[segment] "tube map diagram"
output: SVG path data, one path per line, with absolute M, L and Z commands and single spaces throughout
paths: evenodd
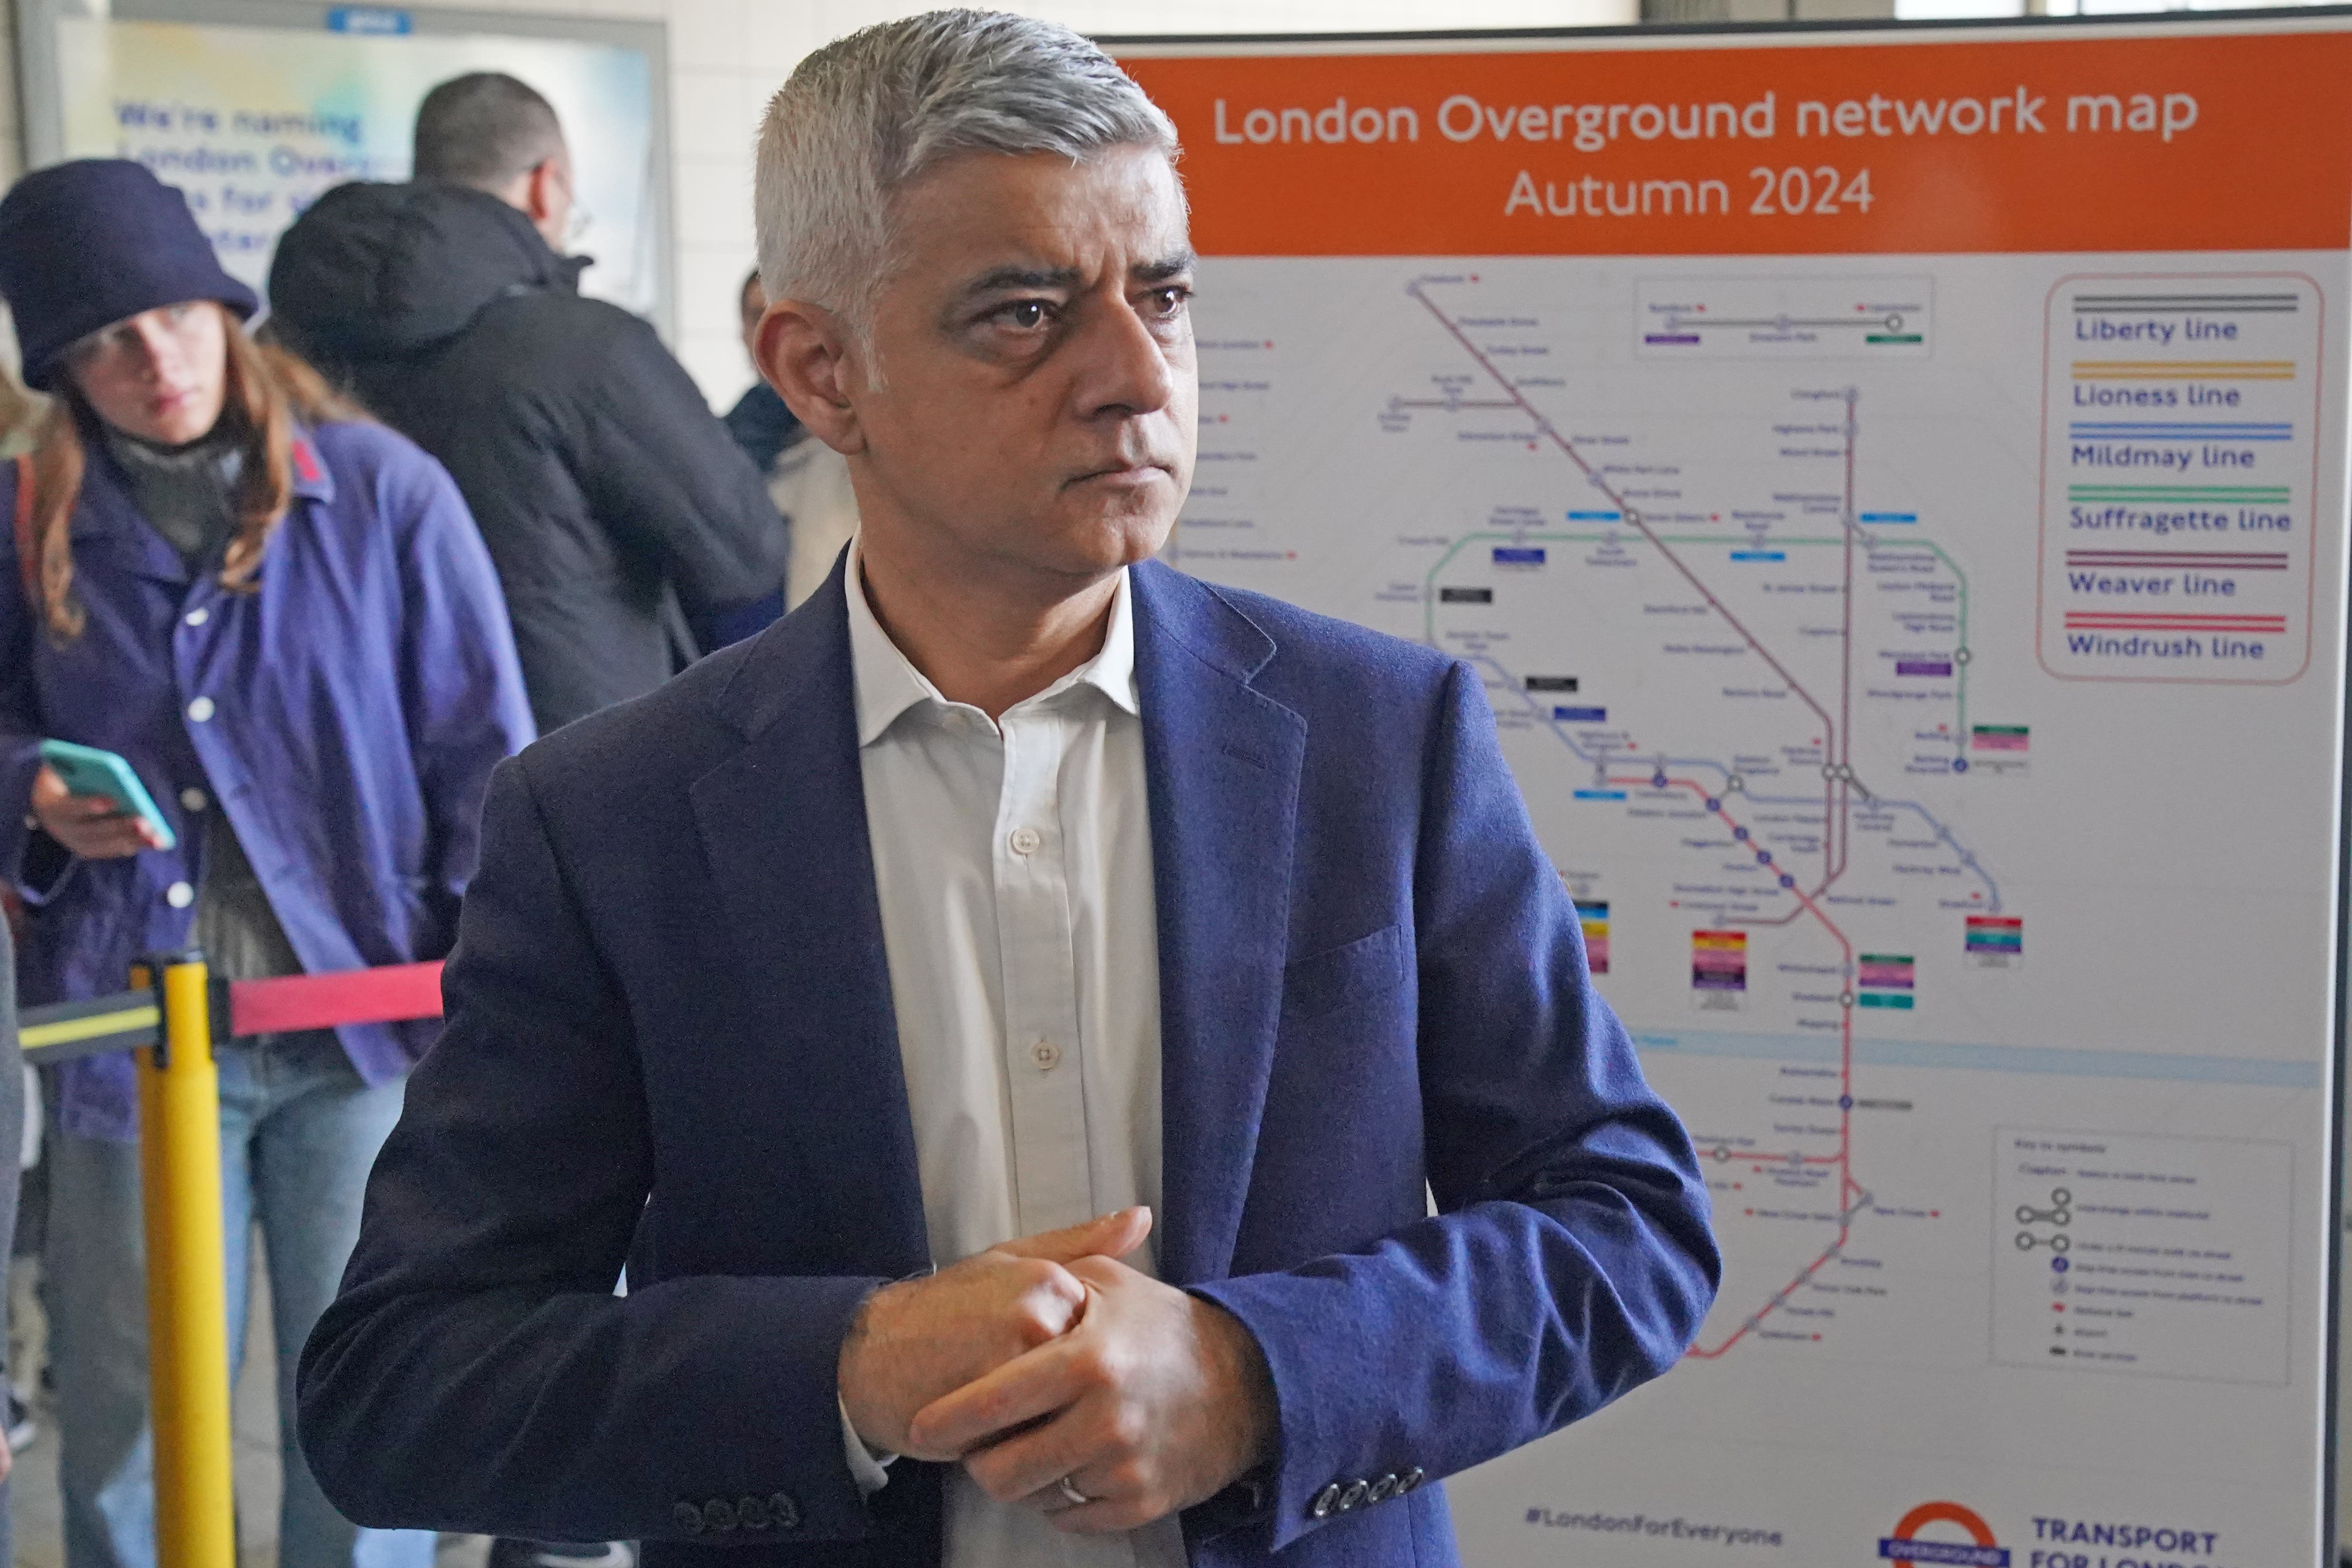
M 2341 443 L 2323 426 L 2322 354 L 2341 258 L 1755 258 L 1213 261 L 1202 272 L 1201 465 L 1172 551 L 1181 566 L 1429 643 L 1479 671 L 1528 805 L 1580 914 L 1595 973 L 1698 1143 L 1728 1260 L 1723 1293 L 1684 1370 L 1595 1423 L 1457 1484 L 1464 1543 L 1484 1563 L 1579 1561 L 1662 1562 L 1648 1526 L 1678 1521 L 1713 1552 L 1804 1539 L 1836 1505 L 1807 1489 L 1824 1450 L 1900 1500 L 1942 1404 L 2018 1423 L 2005 1462 L 1936 1463 L 1974 1498 L 2153 1513 L 2167 1499 L 2093 1473 L 2119 1447 L 2212 1477 L 2234 1462 L 2180 1438 L 2221 1406 L 2290 1400 L 2297 1328 L 2319 1300 L 2294 1232 L 2297 1163 L 2319 1156 L 2295 1119 L 2323 1099 L 2320 1008 L 2281 1005 L 2326 959 L 2326 871 L 2277 828 L 2288 813 L 2326 843 L 2336 693 L 2310 671 L 2333 660 L 2341 541 L 2314 520 Z M 2273 1443 L 2235 1479 L 2246 1510 L 2206 1504 L 2218 1563 L 2295 1560 L 2260 1471 L 2293 1458 Z M 1652 1463 L 1696 1444 L 1731 1481 L 1688 1500 Z

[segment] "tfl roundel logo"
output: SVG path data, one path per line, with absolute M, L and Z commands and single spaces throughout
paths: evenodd
M 1878 1555 L 1898 1568 L 1916 1568 L 1922 1564 L 1956 1564 L 1974 1568 L 2010 1568 L 2010 1551 L 1998 1545 L 1991 1529 L 1976 1511 L 1952 1501 L 1931 1501 L 1914 1508 L 1898 1521 L 1891 1536 L 1879 1541 Z M 1928 1537 L 1919 1532 L 1934 1526 L 1951 1527 Z M 1955 1531 L 1966 1533 L 1967 1542 L 1951 1538 Z

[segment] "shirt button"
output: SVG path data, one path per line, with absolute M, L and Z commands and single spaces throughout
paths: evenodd
M 166 889 L 165 898 L 167 902 L 173 909 L 184 909 L 190 906 L 194 899 L 194 891 L 191 885 L 184 881 L 176 881 Z
M 1040 1038 L 1031 1047 L 1029 1054 L 1034 1064 L 1039 1071 L 1049 1071 L 1057 1066 L 1062 1055 L 1060 1047 L 1049 1040 Z
M 198 697 L 189 703 L 186 711 L 187 717 L 193 721 L 200 723 L 208 721 L 215 715 L 215 706 L 213 700 L 207 697 Z
M 209 620 L 209 610 L 205 608 L 196 608 L 188 612 L 184 617 L 185 624 L 190 626 L 201 626 Z
M 1033 827 L 1024 826 L 1014 829 L 1009 838 L 1010 847 L 1015 854 L 1025 856 L 1033 854 L 1041 847 L 1043 841 L 1042 835 Z
M 205 791 L 195 786 L 188 786 L 180 792 L 179 799 L 184 808 L 192 813 L 203 812 L 209 805 L 209 799 Z

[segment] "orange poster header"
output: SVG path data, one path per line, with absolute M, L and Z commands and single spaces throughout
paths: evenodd
M 1592 47 L 1537 51 L 1134 56 L 1123 61 L 1180 127 L 1199 248 L 1220 255 L 1672 254 L 2345 249 L 2352 235 L 2352 30 L 2231 31 L 2210 29 L 2150 37 L 2066 31 L 2032 38 L 1959 37 L 1792 46 Z

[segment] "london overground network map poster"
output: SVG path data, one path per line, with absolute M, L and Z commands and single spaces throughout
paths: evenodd
M 1475 1565 L 2014 1563 L 2022 1568 L 2257 1568 L 2320 1563 L 2345 552 L 2347 243 L 2352 237 L 2352 34 L 2313 21 L 1746 37 L 1123 49 L 1182 132 L 1201 268 L 1202 454 L 1172 553 L 1184 568 L 1433 644 L 1480 670 L 1540 835 L 1578 905 L 1599 979 L 1699 1143 L 1729 1262 L 1722 1294 L 1686 1365 L 1585 1425 L 1454 1483 L 1465 1557 Z

